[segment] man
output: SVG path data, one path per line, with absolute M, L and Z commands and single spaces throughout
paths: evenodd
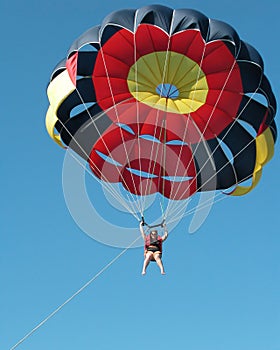
M 162 237 L 158 234 L 157 230 L 152 229 L 148 235 L 145 234 L 144 227 L 144 223 L 142 220 L 140 223 L 140 231 L 144 241 L 144 260 L 142 272 L 142 276 L 146 274 L 146 269 L 150 262 L 151 261 L 155 261 L 159 267 L 162 275 L 166 274 L 165 273 L 161 258 L 162 256 L 162 242 L 166 240 L 168 236 L 168 232 L 165 223 L 161 225 L 164 229 L 164 234 Z

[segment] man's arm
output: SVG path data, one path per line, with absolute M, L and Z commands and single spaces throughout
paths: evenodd
M 145 222 L 141 221 L 139 226 L 141 235 L 144 241 L 145 241 L 145 237 L 146 237 L 144 229 L 144 223 Z
M 165 241 L 167 239 L 168 235 L 168 231 L 165 223 L 163 224 L 164 232 L 164 233 L 162 237 L 162 241 Z

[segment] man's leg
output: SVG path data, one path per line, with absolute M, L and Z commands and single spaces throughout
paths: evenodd
M 145 275 L 146 271 L 146 269 L 148 266 L 150 262 L 153 255 L 153 253 L 151 252 L 147 252 L 145 256 L 144 262 L 143 264 L 142 275 Z
M 155 253 L 154 256 L 154 258 L 156 262 L 160 269 L 161 273 L 161 274 L 165 274 L 164 268 L 162 262 L 161 258 L 161 254 L 157 253 Z

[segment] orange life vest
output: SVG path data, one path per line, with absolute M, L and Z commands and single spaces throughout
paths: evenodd
M 150 245 L 153 245 L 153 241 L 152 243 L 151 240 L 150 234 L 145 237 L 145 241 L 144 250 L 147 250 Z M 157 245 L 159 247 L 159 251 L 162 252 L 162 237 L 158 235 L 157 237 L 157 241 L 154 242 L 156 246 Z

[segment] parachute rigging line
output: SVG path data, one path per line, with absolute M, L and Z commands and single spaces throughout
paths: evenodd
M 132 207 L 132 208 L 127 207 L 127 203 L 119 194 L 114 188 L 110 181 L 105 181 L 105 185 L 104 183 L 101 179 L 97 178 L 92 172 L 88 171 L 87 167 L 83 166 L 82 164 L 71 152 L 70 154 L 90 175 L 109 191 L 114 198 L 121 203 L 121 205 L 125 208 L 137 219 L 138 219 L 135 209 L 132 204 L 134 201 L 128 201 L 131 203 Z M 91 116 L 90 112 L 82 98 L 78 90 L 76 89 L 77 93 L 86 110 L 91 119 L 92 125 L 93 123 L 95 127 L 101 139 L 102 139 L 102 136 L 95 124 L 96 120 L 101 117 L 101 116 L 97 117 L 95 121 Z M 80 149 L 84 155 L 88 155 L 84 149 L 81 145 L 77 140 L 74 134 L 73 139 L 75 143 Z M 72 136 L 66 125 L 62 122 L 61 123 L 65 130 L 69 135 L 70 136 Z M 91 166 L 93 166 L 98 171 L 99 171 L 98 167 L 94 164 L 90 158 L 88 160 Z M 129 192 L 128 193 L 132 198 L 132 194 Z M 105 175 L 103 179 L 106 179 Z M 122 176 L 120 172 L 119 172 L 121 177 Z M 105 146 L 107 145 L 104 142 Z M 119 170 L 118 167 L 117 170 Z
M 170 27 L 168 37 L 167 47 L 165 51 L 164 68 L 163 66 L 162 79 L 159 91 L 159 97 L 161 98 L 163 95 L 164 84 L 167 72 L 168 66 L 168 62 L 170 50 L 171 36 L 171 30 L 173 26 L 174 19 L 174 15 L 175 11 L 173 9 Z M 162 133 L 162 129 L 164 129 L 163 153 L 162 155 L 163 159 L 162 161 L 163 165 L 162 170 L 159 168 L 163 175 L 166 168 L 166 132 L 167 134 L 166 125 L 166 112 L 165 112 L 161 127 L 160 132 L 159 140 L 161 140 Z M 165 177 L 162 177 L 163 179 L 161 195 L 162 193 L 162 203 L 160 203 L 161 211 L 163 211 L 164 199 L 164 195 Z M 156 162 L 160 146 L 158 142 L 156 154 L 153 166 L 151 173 L 153 174 L 155 170 Z M 151 190 L 152 182 L 150 181 L 149 191 L 147 185 L 145 193 L 144 198 L 143 208 L 145 208 L 145 204 L 147 195 Z M 152 149 L 151 154 L 153 151 L 156 136 L 157 128 L 155 128 L 153 137 L 152 142 Z M 158 108 L 157 113 L 156 125 L 158 125 L 158 121 L 160 113 L 160 111 Z M 166 96 L 165 104 L 166 109 L 167 111 L 168 96 Z M 136 39 L 135 42 L 135 52 L 137 52 L 136 49 Z M 149 169 L 152 161 L 150 158 Z M 159 67 L 160 67 L 159 61 L 157 62 Z M 135 38 L 136 30 L 134 36 Z M 151 40 L 152 44 L 154 42 Z M 155 49 L 154 45 L 153 44 L 154 49 Z M 144 215 L 144 209 L 143 212 Z M 138 84 L 137 87 L 138 89 Z
M 249 104 L 258 89 L 258 87 L 250 97 L 243 108 L 241 110 L 227 130 L 221 139 L 220 138 L 217 145 L 212 152 L 212 155 L 216 152 L 219 146 L 223 141 L 233 127 L 238 121 L 243 112 Z M 197 191 L 201 190 L 203 187 L 213 179 L 227 166 L 226 162 L 220 169 L 205 182 L 199 187 L 198 186 Z M 229 159 L 230 163 L 232 161 L 239 155 L 248 147 L 255 142 L 255 139 L 253 139 L 247 143 L 239 152 Z M 202 171 L 207 163 L 207 160 L 202 166 L 197 173 L 197 176 L 201 174 Z M 169 214 L 170 209 L 171 205 L 169 204 L 172 202 L 168 202 L 168 207 L 166 211 L 166 216 L 170 215 Z M 236 174 L 235 169 L 233 166 L 233 170 L 235 174 L 235 178 L 237 179 L 237 175 Z M 250 174 L 248 177 L 243 180 L 244 181 L 248 180 L 251 176 Z M 188 190 L 190 185 L 186 188 L 186 192 Z M 179 205 L 184 206 L 182 203 L 178 203 Z M 183 207 L 180 211 L 184 211 Z M 182 199 L 182 195 L 179 199 L 179 200 Z M 209 158 L 210 160 L 211 158 L 211 154 Z
M 178 206 L 182 205 L 181 206 L 180 210 L 179 208 L 179 214 L 177 211 L 177 216 L 180 217 L 181 217 L 180 213 L 184 216 L 182 217 L 188 216 L 184 214 L 190 214 L 190 212 L 191 211 L 192 211 L 191 213 L 196 212 L 194 211 L 198 208 L 199 210 L 199 206 L 198 206 L 195 208 L 193 208 L 189 211 L 185 212 L 187 213 L 182 214 L 185 209 L 185 207 L 180 203 L 178 203 Z M 249 143 L 244 146 L 237 154 L 230 159 L 230 161 L 231 161 L 240 154 L 251 144 L 256 140 L 252 139 Z M 203 185 L 207 184 L 213 178 L 221 171 L 222 171 L 225 166 L 227 166 L 227 164 L 226 164 L 217 171 L 219 172 L 217 172 L 208 179 Z M 244 178 L 244 181 L 248 180 L 252 177 L 249 175 L 248 177 Z M 170 212 L 169 216 L 173 216 L 173 211 Z M 170 223 L 176 221 L 175 219 L 171 221 L 168 222 Z M 204 206 L 205 203 L 202 204 L 204 209 L 206 207 L 208 206 Z M 221 192 L 217 194 L 216 197 L 221 194 Z M 222 199 L 227 199 L 227 197 L 223 197 Z M 202 187 L 202 186 L 198 188 L 199 191 Z M 208 200 L 205 202 L 210 201 L 212 200 Z M 213 204 L 217 202 L 215 201 L 214 201 Z M 220 201 L 220 200 L 221 199 L 217 200 Z
M 197 127 L 197 131 L 200 133 L 200 137 L 199 141 L 196 146 L 195 151 L 194 149 L 193 154 L 195 154 L 199 146 L 199 142 L 201 142 L 202 141 L 205 145 L 205 141 L 203 137 L 206 130 L 208 126 L 216 108 L 220 99 L 221 98 L 227 83 L 236 63 L 234 60 L 233 63 L 221 90 L 210 115 L 205 125 L 203 132 L 201 133 L 198 128 L 195 122 L 193 123 L 195 127 Z M 191 163 L 191 161 L 189 161 L 189 163 L 184 173 L 184 177 L 186 175 Z M 184 139 L 186 135 L 187 130 L 187 126 L 184 131 Z M 190 184 L 189 184 L 184 192 L 188 191 L 190 187 Z M 197 172 L 196 177 L 201 173 L 201 168 L 198 173 Z M 201 70 L 201 66 L 203 62 L 204 56 L 201 61 L 200 68 Z M 175 193 L 175 197 L 177 194 L 179 189 L 178 187 Z M 179 162 L 179 158 L 178 156 L 177 166 L 178 168 Z M 206 47 L 206 43 L 204 47 L 204 53 L 206 48 Z M 188 122 L 191 117 L 190 112 Z M 205 148 L 208 153 L 208 150 L 206 146 Z M 211 154 L 209 158 L 211 162 Z M 182 145 L 181 147 L 181 152 L 182 150 Z M 208 162 L 206 161 L 204 165 Z M 197 79 L 196 86 L 198 81 Z M 183 195 L 184 194 L 182 194 L 181 199 Z M 177 167 L 176 170 L 178 169 Z
M 170 35 L 169 35 L 167 47 L 165 55 L 164 66 L 162 77 L 162 80 L 160 92 L 159 96 L 162 97 L 163 89 L 163 84 L 165 80 L 166 70 L 167 66 L 167 62 L 170 44 Z M 156 163 L 156 159 L 157 159 L 161 143 L 158 143 L 156 147 L 156 155 L 153 163 L 153 167 L 151 173 L 153 174 L 155 171 Z M 146 190 L 144 196 L 144 208 L 146 199 L 148 193 L 150 193 L 152 185 L 152 183 L 150 180 L 149 189 L 148 191 L 148 186 L 146 186 Z M 153 151 L 156 137 L 157 128 L 155 128 L 154 131 L 152 142 L 152 148 L 151 152 L 153 155 Z M 165 112 L 165 117 L 162 122 L 162 126 L 160 130 L 159 140 L 161 140 L 162 132 L 162 130 L 164 126 L 164 121 L 166 117 L 166 113 Z M 157 112 L 156 125 L 158 125 L 158 120 L 160 115 L 160 111 L 158 109 Z M 162 185 L 162 197 L 164 194 L 164 188 Z M 150 168 L 152 161 L 152 159 L 150 159 L 149 164 L 149 168 Z M 165 167 L 163 167 L 162 172 L 163 172 Z M 173 22 L 173 18 L 172 16 L 172 20 Z M 166 104 L 167 106 L 167 102 L 166 100 Z
M 112 189 L 110 192 L 113 197 L 118 201 L 119 201 L 122 206 L 127 209 L 127 211 L 131 213 L 136 219 L 137 220 L 139 220 L 139 218 L 136 213 L 137 213 L 137 208 L 133 208 L 133 202 L 128 199 L 129 203 L 131 204 L 131 208 L 127 205 L 127 201 L 124 200 L 114 188 L 112 185 Z M 89 170 L 86 165 L 83 164 L 73 153 L 74 152 L 69 152 L 70 156 L 86 171 L 94 180 L 99 182 L 102 187 L 104 185 L 104 181 L 103 183 L 102 180 L 94 176 L 94 174 L 90 171 Z M 108 188 L 107 189 L 109 192 Z
M 115 100 L 114 93 L 113 95 L 113 90 L 110 79 L 109 75 L 108 70 L 104 56 L 103 47 L 101 44 L 101 36 L 99 39 L 100 50 L 102 59 L 106 74 L 110 92 L 112 100 L 113 100 L 113 105 L 117 118 L 119 124 L 120 122 L 119 115 Z M 131 168 L 131 165 L 127 149 L 125 143 L 123 132 L 122 128 L 120 128 L 121 136 L 124 147 L 125 152 L 129 168 Z M 132 180 L 135 192 L 136 193 L 136 186 L 133 175 L 132 178 Z M 141 214 L 141 209 L 139 206 L 138 210 Z
M 77 93 L 90 118 L 92 123 L 95 127 L 99 135 L 100 139 L 104 140 L 103 139 L 103 135 L 100 132 L 96 126 L 96 125 L 95 121 L 91 115 L 89 110 L 84 101 L 80 93 L 76 87 L 76 89 Z M 107 186 L 107 190 L 112 188 L 112 191 L 109 191 L 114 197 L 117 201 L 119 197 L 119 201 L 123 207 L 127 208 L 128 207 L 126 203 L 127 202 L 123 200 L 122 196 L 118 194 L 118 192 L 114 189 L 113 185 L 109 186 Z M 134 217 L 138 219 L 134 206 L 135 200 L 134 202 L 133 196 L 131 192 L 127 191 L 127 195 L 131 197 L 131 199 L 129 202 L 131 205 L 131 209 L 130 207 L 129 211 Z M 95 168 L 97 172 L 100 172 L 100 170 L 97 166 L 92 160 L 93 159 L 89 158 L 89 164 Z M 116 168 L 120 176 L 126 185 L 126 182 L 118 167 L 116 165 Z M 103 145 L 104 144 L 106 149 L 110 156 L 112 156 L 112 155 L 106 143 L 106 142 L 103 141 Z M 104 183 L 101 179 L 99 179 L 101 184 L 103 187 Z M 113 193 L 117 193 L 117 197 L 113 195 Z M 91 177 L 96 178 L 93 173 Z M 107 182 L 111 184 L 109 181 L 105 181 L 106 184 Z M 138 212 L 139 211 L 139 207 L 137 207 Z M 105 178 L 103 173 L 102 175 L 105 179 L 106 177 Z M 100 117 L 100 119 L 102 115 L 101 113 Z

